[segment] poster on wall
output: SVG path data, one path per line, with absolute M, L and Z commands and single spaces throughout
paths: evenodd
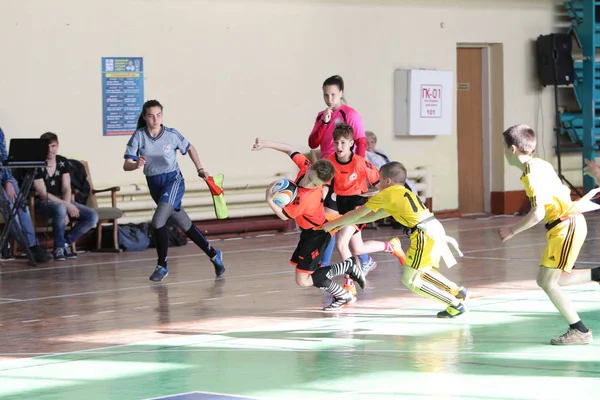
M 144 103 L 143 57 L 102 57 L 102 87 L 103 121 L 103 136 L 131 135 L 135 131 L 138 118 Z

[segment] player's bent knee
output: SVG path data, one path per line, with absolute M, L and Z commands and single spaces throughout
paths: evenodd
M 414 289 L 420 287 L 420 283 L 421 279 L 420 274 L 418 271 L 409 271 L 405 271 L 405 272 L 403 276 L 403 284 L 412 291 L 416 290 Z
M 546 291 L 550 290 L 555 286 L 559 286 L 558 281 L 561 274 L 561 270 L 553 269 L 551 268 L 541 267 L 536 278 L 536 282 L 539 287 Z
M 327 270 L 330 268 L 318 268 L 312 275 L 313 286 L 314 286 L 318 288 L 329 286 L 326 284 L 329 280 L 327 276 Z
M 539 274 L 536 279 L 536 284 L 542 289 L 546 291 L 552 287 L 551 283 L 549 279 L 541 274 Z
M 544 281 L 540 274 L 536 278 L 536 282 L 537 286 L 543 289 L 544 285 Z
M 366 254 L 367 252 L 364 246 L 358 245 L 353 245 L 351 242 L 350 246 L 350 250 L 352 254 Z
M 159 229 L 165 226 L 167 221 L 167 219 L 163 218 L 158 218 L 154 217 L 151 222 L 151 227 L 154 229 Z
M 405 276 L 404 278 L 403 276 L 403 284 L 408 288 L 411 290 L 415 289 L 414 288 L 414 286 L 415 280 Z
M 296 283 L 301 287 L 308 287 L 313 285 L 313 281 L 310 274 L 309 273 L 297 272 L 296 275 Z

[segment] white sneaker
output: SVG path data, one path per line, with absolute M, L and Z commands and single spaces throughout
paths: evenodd
M 577 329 L 569 328 L 566 333 L 557 338 L 551 339 L 551 345 L 583 345 L 592 343 L 593 339 L 592 331 L 590 328 L 587 333 L 583 333 Z

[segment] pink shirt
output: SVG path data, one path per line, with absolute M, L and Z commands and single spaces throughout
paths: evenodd
M 347 105 L 342 104 L 342 106 L 333 112 L 329 123 L 325 124 L 322 120 L 323 111 L 319 112 L 312 131 L 309 137 L 309 146 L 313 149 L 320 147 L 321 153 L 321 158 L 326 158 L 334 153 L 333 140 L 333 132 L 337 124 L 346 123 L 352 127 L 354 132 L 355 149 L 355 153 L 363 157 L 365 156 L 366 144 L 365 134 L 361 116 L 357 111 Z

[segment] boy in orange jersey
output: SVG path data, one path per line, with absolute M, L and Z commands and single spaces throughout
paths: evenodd
M 283 220 L 294 218 L 301 229 L 300 240 L 291 258 L 290 263 L 296 266 L 296 283 L 302 287 L 314 286 L 333 295 L 333 302 L 328 306 L 323 308 L 324 311 L 336 311 L 357 300 L 353 294 L 345 290 L 331 278 L 348 273 L 363 289 L 365 285 L 365 279 L 360 266 L 353 257 L 349 256 L 340 263 L 320 268 L 320 260 L 332 237 L 329 233 L 317 228 L 322 226 L 327 220 L 323 204 L 323 185 L 331 180 L 334 174 L 334 168 L 328 160 L 322 159 L 313 164 L 304 156 L 286 144 L 257 138 L 253 146 L 253 151 L 269 148 L 288 154 L 300 170 L 294 182 L 298 188 L 297 194 L 293 201 L 284 207 L 280 207 L 273 202 L 272 184 L 266 189 L 266 201 L 277 216 Z
M 436 314 L 440 318 L 452 318 L 467 312 L 466 303 L 471 293 L 465 288 L 458 286 L 436 271 L 441 257 L 449 268 L 457 263 L 447 243 L 451 243 L 456 248 L 456 252 L 461 255 L 454 240 L 446 236 L 442 225 L 422 203 L 418 196 L 405 187 L 406 168 L 400 162 L 392 162 L 380 167 L 380 191 L 359 208 L 349 212 L 340 218 L 325 224 L 322 229 L 329 231 L 345 226 L 371 222 L 390 216 L 403 225 L 411 229 L 411 245 L 406 255 L 406 267 L 404 268 L 403 283 L 413 292 L 440 302 L 446 305 L 446 309 Z M 402 262 L 402 254 L 394 253 Z M 394 245 L 399 240 L 395 238 L 390 241 Z
M 376 167 L 362 157 L 352 152 L 352 148 L 354 144 L 353 135 L 353 128 L 347 124 L 340 124 L 333 130 L 334 154 L 326 158 L 334 165 L 335 173 L 331 190 L 336 194 L 337 210 L 341 216 L 363 205 L 369 198 L 365 196 L 368 191 L 367 183 L 377 187 L 379 180 L 379 173 Z M 390 242 L 370 241 L 363 243 L 361 230 L 364 225 L 358 228 L 351 226 L 344 227 L 337 233 L 336 246 L 343 260 L 353 255 L 358 255 L 384 251 L 391 253 L 395 252 L 402 253 L 399 240 L 394 242 L 396 247 Z M 353 280 L 347 275 L 345 279 L 344 289 L 356 294 Z M 363 273 L 368 273 L 370 269 L 363 267 Z

